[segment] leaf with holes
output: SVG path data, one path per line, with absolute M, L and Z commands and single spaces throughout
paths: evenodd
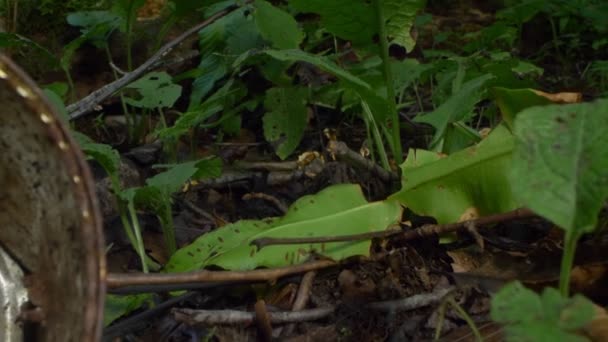
M 182 88 L 180 85 L 173 83 L 171 76 L 164 72 L 151 72 L 134 82 L 128 85 L 127 88 L 135 89 L 140 95 L 140 99 L 125 98 L 126 102 L 131 105 L 136 107 L 143 108 L 154 109 L 166 107 L 172 107 L 181 94 Z
M 297 147 L 303 135 L 307 122 L 307 108 L 305 103 L 307 94 L 306 88 L 294 88 L 271 88 L 266 91 L 266 98 L 264 105 L 267 111 L 263 118 L 264 134 L 267 141 L 274 145 L 277 155 L 282 159 L 288 157 Z
M 608 135 L 605 134 L 608 129 L 608 100 L 600 100 L 592 103 L 533 107 L 520 112 L 514 121 L 514 132 L 516 139 L 516 146 L 513 159 L 513 172 L 511 181 L 514 193 L 527 207 L 571 233 L 577 234 L 592 231 L 596 225 L 598 213 L 608 194 L 608 176 L 606 172 L 608 168 Z
M 402 208 L 396 201 L 367 202 L 358 185 L 342 184 L 327 188 L 315 195 L 304 196 L 296 201 L 289 209 L 285 216 L 256 221 L 250 220 L 240 221 L 217 229 L 200 237 L 191 244 L 177 251 L 171 258 L 166 267 L 167 272 L 187 272 L 213 265 L 232 270 L 250 270 L 259 267 L 278 267 L 306 262 L 312 254 L 319 254 L 337 261 L 355 255 L 369 255 L 370 240 L 348 242 L 266 246 L 258 251 L 256 247 L 251 245 L 252 241 L 261 238 L 305 238 L 346 235 L 385 230 L 400 220 Z

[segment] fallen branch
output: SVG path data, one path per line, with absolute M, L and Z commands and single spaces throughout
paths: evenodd
M 353 166 L 357 168 L 366 170 L 378 177 L 384 182 L 399 181 L 399 175 L 384 169 L 371 160 L 365 158 L 358 153 L 348 148 L 348 147 L 344 142 L 338 141 L 330 140 L 327 146 L 327 151 L 341 160 L 348 162 Z
M 243 311 L 231 310 L 204 310 L 182 309 L 173 309 L 172 312 L 176 321 L 185 323 L 189 325 L 208 324 L 206 325 L 227 324 L 249 324 L 253 323 L 256 317 L 256 313 Z M 323 318 L 334 312 L 335 306 L 297 311 L 275 312 L 268 312 L 270 322 L 275 324 L 284 323 L 309 321 Z
M 439 235 L 464 229 L 472 225 L 476 226 L 491 224 L 526 217 L 534 216 L 534 213 L 524 207 L 510 212 L 486 216 L 477 219 L 448 224 L 439 225 L 433 224 L 424 225 L 418 228 L 409 230 L 395 229 L 391 229 L 383 231 L 348 235 L 336 236 L 296 238 L 261 238 L 253 240 L 250 244 L 256 246 L 258 250 L 268 246 L 275 245 L 307 244 L 316 243 L 343 242 L 365 240 L 375 238 L 387 238 L 396 236 L 398 241 L 406 241 L 429 236 Z
M 172 312 L 176 321 L 183 322 L 189 325 L 196 325 L 203 324 L 207 325 L 230 324 L 252 324 L 256 318 L 256 313 L 252 312 L 233 310 L 204 310 L 182 309 L 173 309 Z M 453 286 L 436 290 L 430 293 L 417 294 L 409 297 L 394 300 L 378 302 L 372 302 L 364 306 L 370 310 L 388 312 L 413 310 L 432 305 L 439 302 L 449 293 L 455 289 Z M 329 306 L 320 308 L 296 311 L 268 312 L 268 318 L 270 323 L 275 324 L 299 322 L 315 320 L 326 317 L 331 314 L 336 310 L 336 306 Z
M 320 260 L 303 264 L 270 269 L 259 269 L 248 271 L 210 271 L 204 270 L 186 273 L 157 273 L 153 274 L 137 273 L 132 274 L 114 273 L 108 273 L 106 281 L 106 285 L 110 289 L 128 286 L 141 285 L 172 284 L 186 284 L 196 282 L 215 282 L 238 281 L 272 281 L 285 276 L 294 274 L 303 273 L 333 266 L 338 264 L 336 262 L 328 260 Z

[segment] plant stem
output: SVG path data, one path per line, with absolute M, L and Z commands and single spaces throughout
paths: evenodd
M 572 232 L 566 232 L 564 239 L 564 248 L 561 262 L 560 277 L 559 288 L 561 293 L 563 297 L 568 297 L 569 295 L 570 276 L 575 254 L 577 244 L 580 234 Z
M 145 253 L 142 236 L 141 235 L 141 230 L 134 205 L 132 199 L 128 204 L 128 210 L 130 215 L 131 221 L 137 244 L 136 249 L 141 261 L 144 273 L 148 273 L 148 266 L 146 262 Z
M 133 228 L 132 228 L 127 216 L 127 210 L 123 205 L 119 204 L 119 213 L 122 224 L 128 239 L 135 251 L 139 254 L 139 249 L 137 240 L 133 232 Z M 157 271 L 162 267 L 158 264 L 148 256 L 149 255 L 144 254 L 145 260 L 143 263 L 147 265 L 148 268 L 154 270 L 152 271 Z M 117 197 L 117 201 L 121 201 L 121 199 Z
M 121 106 L 126 119 L 127 129 L 127 134 L 129 141 L 132 141 L 133 137 L 134 124 L 135 120 L 135 113 L 129 113 L 128 110 L 123 92 L 121 90 L 119 94 Z M 110 64 L 114 62 L 108 44 L 104 44 L 107 59 Z M 111 68 L 115 80 L 119 80 L 118 74 L 114 68 Z
M 127 16 L 126 27 L 126 39 L 127 65 L 127 69 L 130 73 L 132 70 L 132 31 L 133 21 L 135 14 L 132 7 L 134 6 L 134 2 L 135 1 L 131 0 L 129 4 L 129 8 Z
M 389 117 L 392 134 L 391 137 L 392 138 L 391 143 L 395 160 L 399 165 L 403 161 L 402 156 L 402 151 L 400 135 L 400 128 L 398 114 L 396 106 L 396 99 L 391 69 L 388 42 L 384 15 L 382 5 L 382 0 L 373 0 L 377 23 L 377 29 L 380 46 L 380 55 L 382 59 L 384 81 L 387 89 L 387 99 L 389 106 Z
M 163 206 L 163 217 L 159 217 L 161 224 L 169 257 L 174 254 L 177 248 L 176 246 L 175 229 L 172 216 L 172 209 L 170 201 L 170 194 L 166 198 L 166 202 Z
M 472 334 L 475 336 L 475 340 L 479 342 L 483 342 L 483 339 L 480 332 L 475 323 L 465 310 L 451 297 L 451 296 L 447 298 L 447 302 L 456 310 L 461 317 L 467 324 L 471 330 Z
M 383 144 L 382 137 L 369 106 L 365 101 L 361 101 L 362 108 L 366 118 L 366 124 L 369 125 L 368 130 L 372 132 L 373 139 L 378 150 L 381 162 L 383 166 L 387 171 L 391 170 L 387 155 Z

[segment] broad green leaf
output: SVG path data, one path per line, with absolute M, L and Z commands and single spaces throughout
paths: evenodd
M 345 40 L 349 40 L 358 45 L 368 45 L 372 43 L 373 36 L 377 31 L 376 26 L 375 12 L 371 2 L 365 2 L 361 0 L 290 0 L 289 2 L 293 7 L 302 12 L 310 12 L 319 14 L 321 18 L 321 26 L 328 31 Z
M 219 176 L 221 173 L 221 160 L 215 157 L 188 162 L 172 165 L 170 165 L 168 169 L 146 180 L 147 185 L 158 188 L 165 194 L 171 194 L 177 191 L 190 179 L 199 179 L 215 177 Z
M 290 0 L 290 4 L 300 11 L 318 13 L 321 18 L 321 25 L 330 32 L 343 39 L 352 41 L 356 45 L 369 45 L 373 43 L 373 37 L 378 31 L 375 10 L 371 1 L 355 0 L 334 0 L 330 1 L 320 0 Z M 416 42 L 411 38 L 410 31 L 417 13 L 425 4 L 425 0 L 383 0 L 382 3 L 388 37 L 390 42 L 404 46 L 410 52 Z
M 506 323 L 513 322 L 520 322 L 531 321 L 538 317 L 542 317 L 543 313 L 543 305 L 539 296 L 533 291 L 525 287 L 518 281 L 508 284 L 502 288 L 494 296 L 492 300 L 491 313 L 493 320 Z
M 120 25 L 121 18 L 117 15 L 109 11 L 83 11 L 79 12 L 75 12 L 68 14 L 66 20 L 71 26 L 80 27 L 82 35 L 86 33 L 96 26 L 103 24 L 111 24 L 107 27 L 111 29 L 116 28 Z
M 551 104 L 551 101 L 544 97 L 536 94 L 533 89 L 509 89 L 498 87 L 494 87 L 491 91 L 494 100 L 500 109 L 502 116 L 502 118 L 509 127 L 512 128 L 514 119 L 518 113 L 527 108 L 535 106 L 541 106 Z
M 519 113 L 515 120 L 514 129 L 516 140 L 511 181 L 514 193 L 523 204 L 540 215 L 550 220 L 567 231 L 576 235 L 593 230 L 597 221 L 597 216 L 604 201 L 608 195 L 608 177 L 606 173 L 608 166 L 608 135 L 605 134 L 608 129 L 608 100 L 601 100 L 591 103 L 547 106 L 529 108 Z
M 264 104 L 267 111 L 263 119 L 264 133 L 266 140 L 274 145 L 277 155 L 282 159 L 287 158 L 298 146 L 305 130 L 307 122 L 307 108 L 306 106 L 307 88 L 282 88 L 271 88 L 266 91 L 266 98 Z
M 486 94 L 486 83 L 495 77 L 493 75 L 487 74 L 466 82 L 461 86 L 458 92 L 453 94 L 440 106 L 434 111 L 428 114 L 416 117 L 414 121 L 427 123 L 435 127 L 436 131 L 431 143 L 431 145 L 436 145 L 444 135 L 445 131 L 449 125 L 465 119 L 472 111 L 478 102 L 485 98 Z
M 266 237 L 281 238 L 337 236 L 384 230 L 401 219 L 401 206 L 395 201 L 388 201 L 367 203 L 358 185 L 344 184 L 330 187 L 316 194 L 302 197 L 293 204 L 285 216 L 257 221 L 250 220 L 240 221 L 220 228 L 202 236 L 191 244 L 177 251 L 166 265 L 166 272 L 181 272 L 190 271 L 213 265 L 232 270 L 249 270 L 258 267 L 278 267 L 305 262 L 313 253 L 337 260 L 356 255 L 369 255 L 370 240 L 334 243 L 268 246 L 258 251 L 251 243 L 255 239 Z
M 84 153 L 89 157 L 97 161 L 106 172 L 112 181 L 116 191 L 119 186 L 119 175 L 118 173 L 120 165 L 120 156 L 117 151 L 113 149 L 110 145 L 95 143 L 92 139 L 85 135 L 76 131 L 72 131 L 71 134 L 79 144 Z
M 128 85 L 127 88 L 134 89 L 141 95 L 140 99 L 125 98 L 126 102 L 131 105 L 136 107 L 143 108 L 154 109 L 166 107 L 172 107 L 181 94 L 182 88 L 181 86 L 172 82 L 171 76 L 164 72 L 151 72 L 134 82 Z
M 562 297 L 558 290 L 551 288 L 546 288 L 540 296 L 532 290 L 526 288 L 519 282 L 513 282 L 502 288 L 492 299 L 491 314 L 493 320 L 504 325 L 508 340 L 517 341 L 588 341 L 575 333 L 589 323 L 594 318 L 595 310 L 592 302 L 580 295 L 569 298 Z
M 262 37 L 272 43 L 273 48 L 282 49 L 288 49 L 297 48 L 303 39 L 303 35 L 299 28 L 295 19 L 288 13 L 274 6 L 268 2 L 263 0 L 256 0 L 255 3 L 256 10 L 254 14 L 256 25 Z
M 508 175 L 511 165 L 511 157 L 513 146 L 513 138 L 508 129 L 501 124 L 488 137 L 476 145 L 443 158 L 437 153 L 424 150 L 410 150 L 407 160 L 402 164 L 402 189 L 388 198 L 397 200 L 419 215 L 432 216 L 441 224 L 457 222 L 464 218 L 471 218 L 510 211 L 519 207 L 512 197 Z
M 106 327 L 118 318 L 131 312 L 137 309 L 146 303 L 153 307 L 154 303 L 151 294 L 124 295 L 126 296 L 109 294 L 106 295 L 104 315 L 104 327 Z

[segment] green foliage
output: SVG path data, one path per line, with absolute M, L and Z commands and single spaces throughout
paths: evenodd
M 137 10 L 145 4 L 145 0 L 114 0 L 111 11 L 123 19 L 121 22 L 120 28 L 122 32 L 128 32 L 132 27 L 137 15 Z
M 430 124 L 436 128 L 435 134 L 431 142 L 431 148 L 438 148 L 441 141 L 445 133 L 448 126 L 470 118 L 475 105 L 480 101 L 485 98 L 487 91 L 485 86 L 488 81 L 494 78 L 494 76 L 487 74 L 471 80 L 463 84 L 452 96 L 433 112 L 423 116 L 416 117 L 416 121 Z M 443 149 L 439 148 L 442 152 Z
M 569 298 L 564 297 L 556 290 L 552 288 L 546 288 L 540 296 L 517 281 L 502 288 L 493 298 L 491 312 L 492 319 L 505 325 L 505 331 L 509 341 L 587 341 L 575 332 L 591 322 L 595 312 L 593 304 L 587 299 L 579 295 Z
M 217 229 L 200 237 L 191 244 L 176 252 L 165 267 L 167 272 L 186 272 L 213 265 L 232 270 L 249 270 L 260 266 L 275 267 L 290 265 L 304 262 L 313 254 L 318 254 L 338 261 L 354 255 L 369 255 L 370 240 L 366 240 L 349 242 L 267 246 L 259 250 L 250 243 L 254 240 L 261 238 L 287 238 L 304 237 L 335 236 L 384 230 L 398 222 L 401 216 L 401 208 L 395 201 L 388 201 L 368 203 L 357 185 L 346 184 L 329 187 L 315 195 L 305 196 L 297 200 L 289 209 L 285 216 L 257 221 L 249 220 L 240 221 Z
M 120 154 L 109 145 L 96 143 L 89 137 L 81 133 L 73 131 L 72 136 L 76 139 L 84 153 L 91 158 L 98 162 L 111 179 L 113 190 L 117 193 L 120 188 L 119 172 L 120 162 Z
M 579 340 L 574 331 L 584 326 L 592 316 L 591 304 L 582 297 L 567 298 L 569 273 L 577 239 L 595 228 L 599 211 L 608 194 L 608 179 L 602 175 L 608 164 L 608 156 L 604 151 L 608 100 L 579 105 L 549 106 L 550 101 L 534 92 L 543 69 L 516 54 L 522 42 L 523 25 L 538 20 L 553 35 L 546 46 L 538 46 L 537 61 L 552 53 L 562 66 L 581 51 L 601 52 L 608 44 L 607 3 L 596 0 L 510 0 L 497 14 L 494 24 L 457 37 L 444 31 L 434 36 L 432 44 L 456 45 L 452 50 L 423 50 L 423 63 L 412 59 L 398 61 L 389 56 L 389 44 L 398 45 L 411 52 L 415 43 L 410 32 L 416 21 L 419 29 L 433 21 L 429 15 L 416 17 L 425 0 L 290 0 L 282 2 L 257 0 L 251 2 L 174 0 L 169 6 L 171 12 L 160 32 L 158 41 L 178 19 L 201 10 L 204 17 L 237 3 L 240 7 L 199 32 L 200 65 L 174 78 L 163 72 L 152 72 L 127 87 L 129 96 L 121 95 L 123 101 L 148 115 L 151 111 L 174 106 L 179 96 L 188 96 L 188 107 L 169 128 L 166 121 L 153 133 L 167 145 L 195 130 L 217 128 L 223 133 L 238 133 L 244 112 L 266 110 L 263 119 L 264 136 L 281 159 L 287 159 L 297 148 L 307 126 L 308 104 L 361 115 L 375 154 L 387 170 L 391 166 L 385 144 L 398 164 L 401 160 L 401 142 L 397 107 L 429 111 L 413 120 L 435 128 L 428 150 L 412 149 L 402 166 L 402 189 L 385 201 L 368 203 L 356 185 L 340 185 L 297 200 L 284 217 L 238 221 L 204 235 L 188 246 L 176 251 L 172 212 L 172 197 L 187 180 L 220 176 L 221 160 L 212 158 L 171 165 L 138 188 L 122 189 L 118 175 L 120 156 L 109 146 L 95 143 L 83 135 L 76 135 L 87 155 L 97 160 L 109 175 L 127 235 L 141 259 L 145 271 L 154 264 L 146 257 L 136 210 L 150 210 L 158 216 L 171 258 L 164 271 L 183 272 L 214 266 L 236 270 L 283 266 L 303 262 L 314 253 L 337 260 L 369 253 L 370 241 L 272 246 L 257 250 L 250 242 L 263 237 L 311 237 L 354 234 L 385 229 L 401 219 L 401 204 L 417 214 L 431 216 L 441 224 L 508 211 L 524 205 L 567 231 L 560 286 L 562 294 L 548 288 L 540 297 L 516 283 L 502 290 L 493 301 L 493 319 L 504 324 L 511 339 Z M 81 35 L 63 47 L 60 63 L 72 88 L 70 70 L 76 51 L 87 42 L 104 51 L 111 62 L 108 37 L 118 30 L 124 33 L 129 70 L 133 70 L 131 50 L 136 13 L 145 0 L 119 0 L 98 8 L 88 0 L 60 2 L 41 0 L 42 10 L 72 8 L 66 22 L 80 29 Z M 109 297 L 105 324 L 151 300 L 149 296 Z M 605 94 L 608 84 L 606 61 L 591 61 L 583 75 Z M 52 56 L 50 51 L 19 35 L 0 33 L 0 47 L 32 47 Z M 494 129 L 483 141 L 472 121 Z M 320 20 L 298 22 L 293 14 L 315 13 Z M 191 94 L 184 94 L 178 83 L 192 78 Z M 62 109 L 61 91 L 46 94 Z M 297 85 L 307 70 L 315 76 Z M 497 108 L 505 123 L 497 126 Z M 345 41 L 352 43 L 352 51 L 344 49 Z M 137 123 L 135 113 L 131 113 L 130 125 Z
M 161 224 L 168 254 L 171 255 L 176 251 L 175 231 L 172 214 L 172 199 L 171 195 L 176 192 L 190 179 L 201 179 L 214 177 L 218 177 L 221 173 L 221 160 L 217 158 L 210 158 L 188 162 L 170 166 L 167 170 L 152 177 L 146 180 L 146 186 L 128 189 L 120 193 L 122 199 L 129 203 L 130 206 L 150 210 L 156 214 Z
M 355 45 L 368 46 L 373 44 L 373 36 L 378 32 L 375 11 L 370 2 L 359 0 L 336 0 L 332 1 L 314 0 L 290 0 L 290 4 L 300 11 L 318 13 L 321 17 L 321 25 L 328 31 L 343 39 L 352 41 Z M 425 5 L 425 0 L 409 0 L 405 1 L 393 0 L 382 1 L 383 12 L 387 15 L 382 19 L 386 21 L 387 33 L 392 43 L 404 46 L 408 51 L 413 48 L 414 42 L 410 35 L 410 30 L 414 22 L 416 13 Z
M 180 96 L 183 88 L 180 85 L 172 83 L 171 76 L 164 72 L 152 72 L 145 75 L 138 80 L 128 85 L 127 88 L 136 90 L 140 94 L 140 99 L 125 98 L 126 103 L 139 108 L 155 109 L 165 107 L 172 107 Z
M 551 104 L 551 101 L 544 97 L 539 95 L 532 89 L 509 89 L 498 87 L 492 88 L 492 96 L 501 111 L 502 117 L 506 124 L 511 128 L 513 127 L 513 121 L 518 113 L 527 108 L 535 106 L 541 106 Z
M 229 80 L 227 83 L 211 95 L 202 103 L 193 107 L 187 112 L 182 114 L 171 127 L 162 128 L 154 132 L 162 139 L 176 139 L 190 131 L 188 130 L 199 128 L 210 128 L 215 127 L 235 116 L 240 115 L 242 110 L 249 107 L 253 104 L 257 104 L 255 100 L 247 101 L 242 101 L 247 91 L 242 85 Z M 204 123 L 209 119 L 222 111 L 222 117 L 216 121 L 211 123 Z
M 267 90 L 264 105 L 267 111 L 263 119 L 264 127 L 264 133 L 266 140 L 275 145 L 277 154 L 281 159 L 285 159 L 295 150 L 301 139 L 307 124 L 308 111 L 305 104 L 307 96 L 307 88 L 283 88 L 272 88 Z
M 507 176 L 510 169 L 513 138 L 507 128 L 501 125 L 494 130 L 488 137 L 476 145 L 444 158 L 437 153 L 423 150 L 411 150 L 406 161 L 402 165 L 402 189 L 388 198 L 397 200 L 420 215 L 434 217 L 440 224 L 457 222 L 472 215 L 482 216 L 509 211 L 517 208 L 518 204 L 513 198 Z
M 592 103 L 535 107 L 524 110 L 515 119 L 514 132 L 517 142 L 514 154 L 512 181 L 514 192 L 524 205 L 568 231 L 578 234 L 593 231 L 597 222 L 597 216 L 604 201 L 608 195 L 608 179 L 605 175 L 605 171 L 608 166 L 608 154 L 606 148 L 608 137 L 604 134 L 608 128 L 608 100 L 601 100 Z
M 272 43 L 272 48 L 283 49 L 292 49 L 297 48 L 303 39 L 303 35 L 299 28 L 297 23 L 291 15 L 274 6 L 268 2 L 263 0 L 256 0 L 255 3 L 256 10 L 254 14 L 256 25 L 262 37 L 266 40 Z
M 153 298 L 151 294 L 126 295 L 126 296 L 107 294 L 106 297 L 104 313 L 104 327 L 106 327 L 116 319 L 137 309 L 144 305 L 154 306 Z
M 56 111 L 59 115 L 60 119 L 64 121 L 67 124 L 69 120 L 68 114 L 62 97 L 66 95 L 68 88 L 65 83 L 53 83 L 55 84 L 50 84 L 43 88 L 43 92 Z
M 389 128 L 390 124 L 389 120 L 390 106 L 386 99 L 382 98 L 371 85 L 355 75 L 337 65 L 325 57 L 313 55 L 300 50 L 267 50 L 263 52 L 272 57 L 281 61 L 292 62 L 306 62 L 334 75 L 340 80 L 342 87 L 352 90 L 358 95 L 360 101 L 370 108 L 372 117 L 367 117 L 368 125 L 372 126 L 369 130 L 379 131 L 383 132 L 387 141 L 391 141 L 393 137 Z M 376 135 L 375 140 L 376 147 L 381 151 L 383 143 L 380 137 Z M 386 160 L 386 156 L 380 157 Z

